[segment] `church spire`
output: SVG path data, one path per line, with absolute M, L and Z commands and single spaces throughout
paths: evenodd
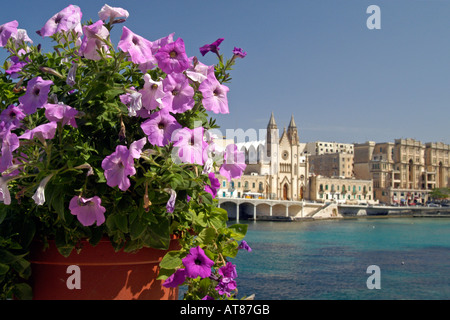
M 270 129 L 277 129 L 277 126 L 275 121 L 273 112 L 272 111 L 271 117 L 269 121 L 268 126 L 267 128 Z
M 291 119 L 291 120 L 288 127 L 287 134 L 291 145 L 298 145 L 299 143 L 299 139 L 297 127 L 295 123 L 294 117 L 292 114 Z
M 288 128 L 297 128 L 297 126 L 296 126 L 293 114 L 292 114 L 290 122 Z

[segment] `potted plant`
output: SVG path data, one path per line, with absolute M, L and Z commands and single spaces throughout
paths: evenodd
M 43 37 L 49 37 L 54 41 L 53 51 L 44 53 L 40 45 L 34 45 L 25 30 L 18 29 L 17 20 L 0 25 L 0 46 L 9 51 L 0 76 L 1 116 L 0 133 L 2 142 L 0 168 L 0 298 L 72 299 L 138 299 L 177 298 L 178 286 L 187 284 L 186 299 L 216 298 L 236 298 L 236 267 L 226 259 L 235 256 L 240 248 L 250 250 L 244 240 L 246 225 L 227 225 L 227 212 L 217 207 L 218 172 L 229 179 L 239 177 L 244 169 L 243 156 L 233 144 L 221 150 L 208 130 L 218 128 L 209 113 L 228 113 L 227 91 L 228 74 L 237 59 L 246 56 L 241 49 L 235 48 L 232 57 L 225 62 L 219 51 L 220 39 L 199 49 L 202 55 L 210 51 L 217 54 L 220 62 L 215 66 L 207 66 L 186 54 L 184 41 L 171 35 L 151 42 L 124 26 L 118 44 L 112 44 L 110 34 L 114 26 L 125 22 L 129 15 L 126 10 L 105 5 L 99 12 L 99 21 L 81 23 L 82 13 L 79 7 L 71 5 L 51 17 L 37 33 Z M 155 288 L 156 294 L 146 294 Z

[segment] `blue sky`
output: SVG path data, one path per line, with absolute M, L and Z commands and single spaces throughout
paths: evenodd
M 349 143 L 371 140 L 378 142 L 393 141 L 398 138 L 414 138 L 423 142 L 442 142 L 450 144 L 450 1 L 442 0 L 307 0 L 228 0 L 120 1 L 90 0 L 84 1 L 47 0 L 43 1 L 9 1 L 7 10 L 0 10 L 0 24 L 17 19 L 20 27 L 26 29 L 35 43 L 47 43 L 33 32 L 40 29 L 51 16 L 70 4 L 79 5 L 83 13 L 83 22 L 87 19 L 98 20 L 97 13 L 105 3 L 127 9 L 130 14 L 125 26 L 152 41 L 172 33 L 184 39 L 188 56 L 197 55 L 204 64 L 216 63 L 213 53 L 201 58 L 198 48 L 221 37 L 226 38 L 220 47 L 220 52 L 230 57 L 234 46 L 243 48 L 248 54 L 245 59 L 237 61 L 230 86 L 229 99 L 230 114 L 216 116 L 224 134 L 226 129 L 265 129 L 273 110 L 280 131 L 287 125 L 293 113 L 298 127 L 301 142 L 320 141 L 333 141 Z M 367 7 L 374 4 L 381 8 L 381 30 L 370 30 L 366 27 Z M 121 33 L 120 25 L 112 35 L 117 42 Z

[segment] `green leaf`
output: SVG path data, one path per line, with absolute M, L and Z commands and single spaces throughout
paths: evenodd
M 23 283 L 18 283 L 20 284 L 16 284 L 13 289 L 13 293 L 16 298 L 20 300 L 31 300 L 32 298 L 32 289 L 29 284 Z
M 145 231 L 147 227 L 146 223 L 141 219 L 139 218 L 135 218 L 131 224 L 130 229 L 130 235 L 132 240 L 134 240 L 140 238 Z
M 8 272 L 9 268 L 9 266 L 5 264 L 1 263 L 0 264 L 0 276 L 6 274 Z
M 247 233 L 248 225 L 244 224 L 234 224 L 230 226 L 229 225 L 229 230 L 231 230 L 231 237 L 239 241 L 243 239 Z
M 203 244 L 208 244 L 213 243 L 213 242 L 216 238 L 216 231 L 212 228 L 205 228 L 207 229 L 203 229 L 198 235 L 197 239 Z
M 182 257 L 182 252 L 178 250 L 176 251 L 171 251 L 166 254 L 163 258 L 160 263 L 160 267 L 166 269 L 174 269 L 178 267 L 182 264 L 182 260 L 181 255 Z

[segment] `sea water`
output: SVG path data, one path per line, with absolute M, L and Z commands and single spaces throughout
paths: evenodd
M 257 221 L 239 222 L 248 224 L 248 232 L 245 239 L 252 248 L 252 252 L 240 250 L 236 258 L 230 260 L 237 266 L 238 298 L 255 294 L 255 299 L 280 300 L 329 300 L 346 299 L 351 300 L 386 299 L 390 300 L 403 299 L 450 299 L 450 219 L 442 218 L 360 218 L 297 222 L 277 222 Z M 374 276 L 368 267 L 373 265 L 378 266 L 377 279 L 380 288 L 369 289 L 368 283 L 369 277 Z

